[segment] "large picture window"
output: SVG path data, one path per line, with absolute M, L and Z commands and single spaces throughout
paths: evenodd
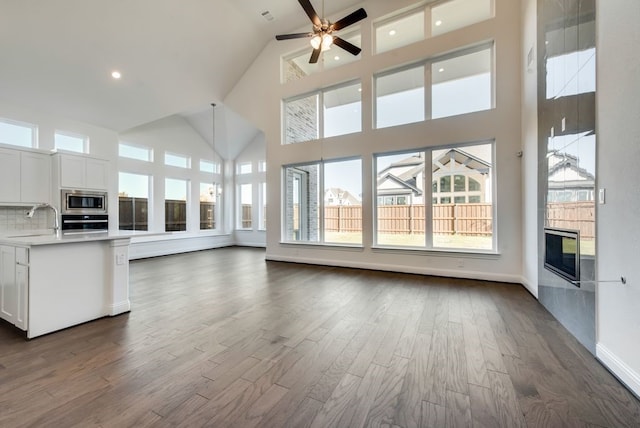
M 148 230 L 149 202 L 149 189 L 150 177 L 147 175 L 119 172 L 119 215 L 118 219 L 119 223 L 119 230 Z
M 238 226 L 239 229 L 252 229 L 253 221 L 253 193 L 252 189 L 253 187 L 251 183 L 246 183 L 238 186 L 239 213 Z
M 376 188 L 375 224 L 376 228 L 375 241 L 378 246 L 472 250 L 490 250 L 494 249 L 493 230 L 493 143 L 483 143 L 409 152 L 382 154 L 375 157 L 377 183 Z
M 283 240 L 289 242 L 300 242 L 362 245 L 362 204 L 361 200 L 362 186 L 362 159 L 348 159 L 346 160 L 335 160 L 302 165 L 288 166 L 284 168 L 285 192 L 284 204 L 285 222 Z

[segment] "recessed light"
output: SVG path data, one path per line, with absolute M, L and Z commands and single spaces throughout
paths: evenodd
M 121 77 L 121 73 L 118 71 L 116 70 L 111 73 L 112 78 L 116 79 L 120 79 Z
M 358 92 L 362 92 L 362 88 L 358 88 Z
M 335 61 L 339 61 L 340 59 L 340 58 L 337 54 L 334 58 Z
M 442 25 L 443 21 L 442 23 L 442 20 L 437 20 L 435 23 L 436 26 L 438 26 Z
M 445 69 L 444 68 L 440 68 L 438 71 L 441 73 L 445 71 Z
M 391 36 L 397 35 L 396 34 L 396 30 L 390 30 L 388 34 Z

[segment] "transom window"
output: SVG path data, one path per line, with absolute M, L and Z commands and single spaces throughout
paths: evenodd
M 151 148 L 140 146 L 124 143 L 119 143 L 119 156 L 121 157 L 143 161 L 148 162 L 153 162 L 153 151 Z
M 33 124 L 5 119 L 0 118 L 0 143 L 23 147 L 33 148 L 37 147 L 37 126 Z
M 54 136 L 54 144 L 56 149 L 59 149 L 81 153 L 89 153 L 89 141 L 88 137 L 80 135 L 64 132 L 56 132 Z

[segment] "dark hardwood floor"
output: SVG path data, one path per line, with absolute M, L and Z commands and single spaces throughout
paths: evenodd
M 230 248 L 131 262 L 132 312 L 113 318 L 107 318 L 29 341 L 7 324 L 0 325 L 0 427 L 142 427 L 146 426 L 225 427 L 348 427 L 375 426 L 406 427 L 640 427 L 640 403 L 609 374 L 543 307 L 520 286 L 348 269 L 265 262 L 263 249 Z

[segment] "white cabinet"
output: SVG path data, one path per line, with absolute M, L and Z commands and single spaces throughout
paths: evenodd
M 0 149 L 0 202 L 20 202 L 20 184 L 18 180 L 20 176 L 20 151 L 9 149 Z
M 0 246 L 0 317 L 5 320 L 15 325 L 22 330 L 27 330 L 28 308 L 28 286 L 29 278 L 28 249 L 22 247 Z
M 0 148 L 0 202 L 13 203 L 39 203 L 50 202 L 50 190 L 49 183 L 51 178 L 50 157 L 48 154 L 11 149 Z
M 102 190 L 108 190 L 108 161 L 80 155 L 75 155 L 64 153 L 59 153 L 55 155 L 54 166 L 57 178 L 56 183 L 59 188 Z
M 20 175 L 21 202 L 36 203 L 50 202 L 50 184 L 51 176 L 50 155 L 46 154 L 26 152 L 22 152 L 20 166 L 21 170 Z

